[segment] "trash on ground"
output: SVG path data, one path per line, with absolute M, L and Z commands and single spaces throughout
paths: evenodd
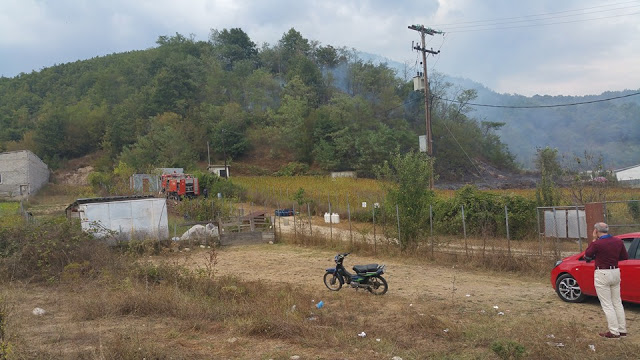
M 193 226 L 184 233 L 180 238 L 181 241 L 189 240 L 194 239 L 201 239 L 209 237 L 216 237 L 219 235 L 218 231 L 218 227 L 211 223 L 210 223 L 205 226 L 197 224 Z
M 358 336 L 363 338 L 366 337 L 366 333 L 364 331 L 360 333 L 359 332 Z
M 316 304 L 316 308 L 320 309 L 324 306 L 324 302 L 322 300 L 320 301 Z
M 37 307 L 32 310 L 33 315 L 40 316 L 44 315 L 47 312 L 44 309 Z
M 589 345 L 589 349 L 595 352 L 596 351 L 595 346 L 596 345 L 590 344 Z

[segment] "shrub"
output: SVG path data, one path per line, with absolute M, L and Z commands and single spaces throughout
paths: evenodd
M 520 196 L 502 196 L 480 191 L 476 188 L 468 185 L 458 190 L 453 198 L 444 200 L 439 198 L 434 205 L 434 229 L 440 233 L 449 234 L 460 234 L 463 228 L 462 217 L 462 209 L 464 205 L 464 215 L 467 234 L 486 236 L 506 235 L 506 227 L 504 207 L 508 207 L 510 238 L 523 238 L 530 234 L 534 226 L 536 217 L 535 210 L 535 203 Z
M 23 279 L 30 279 L 38 281 L 56 281 L 60 279 L 65 271 L 79 272 L 85 275 L 97 273 L 102 268 L 114 262 L 109 250 L 105 244 L 82 231 L 76 222 L 70 222 L 63 218 L 50 220 L 34 225 L 25 225 L 17 227 L 0 229 L 0 278 L 4 280 Z

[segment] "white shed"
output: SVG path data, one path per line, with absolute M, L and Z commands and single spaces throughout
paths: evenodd
M 230 177 L 230 165 L 216 165 L 210 164 L 212 165 L 208 165 L 208 171 L 211 173 L 217 174 L 218 176 L 222 178 L 226 178 Z
M 169 237 L 166 198 L 155 198 L 151 196 L 119 196 L 100 198 L 78 199 L 66 209 L 67 217 L 80 219 L 83 231 L 89 232 L 100 238 L 105 238 L 111 243 L 123 240 L 150 238 L 161 240 Z

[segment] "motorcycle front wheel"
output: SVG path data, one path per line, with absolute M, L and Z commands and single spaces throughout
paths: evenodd
M 341 275 L 326 272 L 324 276 L 324 283 L 327 288 L 332 291 L 337 291 L 341 289 L 342 285 L 342 283 L 338 277 Z
M 385 279 L 381 276 L 376 276 L 378 277 L 373 277 L 369 279 L 369 281 L 370 287 L 367 288 L 372 294 L 377 295 L 384 295 L 388 290 L 388 285 Z

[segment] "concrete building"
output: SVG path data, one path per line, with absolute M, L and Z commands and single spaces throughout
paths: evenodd
M 219 177 L 226 178 L 230 177 L 230 166 L 228 165 L 215 165 L 211 164 L 213 165 L 208 165 L 208 171 L 215 174 L 219 176 Z
M 640 164 L 616 170 L 614 170 L 615 175 L 617 180 L 622 184 L 633 186 L 640 186 Z
M 22 150 L 0 153 L 0 198 L 12 198 L 17 199 L 26 198 L 35 193 L 45 185 L 49 180 L 50 172 L 48 166 L 39 158 L 35 154 L 28 150 Z

